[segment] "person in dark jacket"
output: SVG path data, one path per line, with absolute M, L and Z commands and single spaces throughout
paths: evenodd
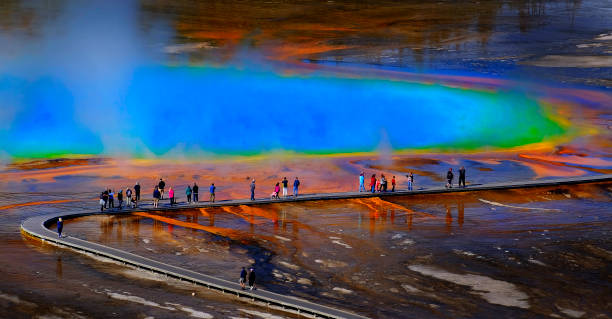
M 105 190 L 102 194 L 102 198 L 104 201 L 104 208 L 109 208 L 109 195 L 108 190 Z
M 300 184 L 298 177 L 296 177 L 293 184 L 293 196 L 296 197 L 298 196 L 298 192 Z
M 140 195 L 141 185 L 140 187 L 139 183 L 138 181 L 134 187 L 134 190 L 137 202 L 138 201 L 140 200 Z
M 122 209 L 123 201 L 123 190 L 120 189 L 117 195 L 118 203 L 118 207 L 120 211 Z
M 247 272 L 245 268 L 246 267 L 242 267 L 242 269 L 240 275 L 239 282 L 242 290 L 245 290 L 246 288 L 246 284 Z
M 61 217 L 58 219 L 57 226 L 58 237 L 60 238 L 63 236 L 61 236 L 63 228 L 63 221 Z
M 115 207 L 114 202 L 114 195 L 115 195 L 113 191 L 110 189 L 108 190 L 109 196 L 109 208 L 113 208 Z
M 156 186 L 153 192 L 153 204 L 155 208 L 157 208 L 159 204 L 159 199 L 160 201 L 161 194 L 158 188 L 158 186 Z
M 158 188 L 160 193 L 160 199 L 163 199 L 165 184 L 165 183 L 161 177 L 160 180 L 158 184 Z
M 194 184 L 192 188 L 193 198 L 193 202 L 196 202 L 196 204 L 199 200 L 198 195 L 199 189 L 198 185 L 194 182 Z
M 254 269 L 255 268 L 250 268 L 248 275 L 248 283 L 250 290 L 256 289 L 255 286 L 256 275 Z
M 449 168 L 449 171 L 447 173 L 447 183 L 446 187 L 448 188 L 452 188 L 452 183 L 454 176 L 453 171 L 452 173 L 452 168 Z
M 459 181 L 458 183 L 461 188 L 463 184 L 464 189 L 465 187 L 466 172 L 464 166 L 462 166 L 459 171 Z
M 255 179 L 253 179 L 250 185 L 250 190 L 251 196 L 250 198 L 251 200 L 255 200 L 255 189 L 256 187 L 255 183 Z

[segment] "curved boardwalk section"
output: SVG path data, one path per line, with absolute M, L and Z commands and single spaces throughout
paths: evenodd
M 218 290 L 251 300 L 263 302 L 268 305 L 277 307 L 308 316 L 330 318 L 366 318 L 359 315 L 338 309 L 321 305 L 304 300 L 259 289 L 254 291 L 242 291 L 238 284 L 225 280 L 167 264 L 117 249 L 69 236 L 60 238 L 47 227 L 56 222 L 58 218 L 68 219 L 101 213 L 89 211 L 75 211 L 73 212 L 63 212 L 29 218 L 21 224 L 22 231 L 29 235 L 55 244 L 106 257 L 130 265 Z M 382 193 L 362 193 L 356 192 L 317 194 L 306 194 L 297 198 L 282 199 L 278 200 L 273 199 L 220 201 L 215 203 L 200 203 L 192 205 L 179 205 L 172 207 L 153 208 L 149 204 L 134 210 L 126 210 L 112 213 L 128 213 L 132 211 L 157 211 L 190 207 L 232 206 L 237 205 L 255 205 L 271 203 L 338 199 L 353 198 L 398 196 L 416 194 L 429 194 L 473 191 L 496 190 L 534 187 L 555 186 L 584 183 L 612 181 L 612 174 L 585 177 L 556 179 L 535 181 L 473 185 L 466 188 L 437 188 L 413 191 L 401 191 Z

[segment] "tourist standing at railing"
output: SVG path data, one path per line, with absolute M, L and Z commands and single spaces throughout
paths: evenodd
M 253 179 L 250 185 L 250 194 L 251 194 L 250 198 L 251 200 L 255 200 L 255 190 L 256 186 L 255 183 L 255 179 Z
M 191 199 L 192 191 L 191 187 L 188 185 L 185 191 L 187 198 L 187 202 L 190 203 L 191 203 Z
M 371 192 L 374 193 L 376 189 L 376 182 L 377 184 L 376 174 L 372 174 L 370 184 Z
M 447 173 L 447 188 L 452 188 L 452 184 L 454 176 L 453 171 L 452 173 L 452 168 L 449 168 L 449 169 Z
M 465 186 L 466 172 L 464 166 L 462 166 L 459 171 L 459 179 L 458 186 L 461 187 L 462 187 L 462 183 L 464 188 Z
M 392 187 L 391 191 L 393 192 L 395 191 L 396 181 L 395 176 L 393 176 L 391 181 Z
M 359 176 L 359 192 L 365 191 L 365 187 L 364 185 L 365 181 L 365 177 L 364 172 L 361 172 Z
M 211 185 L 209 189 L 210 195 L 210 202 L 214 202 L 215 200 L 215 192 L 216 188 L 214 184 L 215 183 L 211 183 Z
M 194 184 L 192 188 L 193 196 L 193 202 L 197 203 L 199 200 L 199 187 L 194 181 Z
M 287 187 L 288 189 L 288 181 L 286 177 L 284 177 L 282 181 L 283 187 L 283 197 L 286 197 L 288 192 Z
M 299 177 L 296 177 L 293 184 L 293 196 L 296 197 L 298 196 L 299 186 L 300 186 L 300 182 L 298 178 Z
M 159 182 L 158 185 L 158 186 L 160 194 L 160 199 L 163 199 L 164 191 L 165 187 L 165 183 L 161 177 Z
M 140 195 L 141 187 L 139 183 L 138 181 L 134 187 L 135 195 L 137 201 L 141 200 L 140 199 Z
M 169 187 L 168 195 L 169 197 L 171 206 L 173 206 L 175 202 L 175 193 L 172 187 Z

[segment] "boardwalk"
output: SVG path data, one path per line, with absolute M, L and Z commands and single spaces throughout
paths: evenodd
M 73 211 L 33 217 L 22 222 L 21 228 L 24 233 L 47 242 L 106 257 L 130 265 L 211 288 L 243 298 L 255 301 L 259 301 L 271 306 L 279 307 L 303 315 L 328 318 L 366 318 L 357 314 L 317 304 L 301 299 L 275 293 L 260 289 L 253 291 L 243 291 L 236 283 L 167 264 L 110 247 L 72 237 L 58 238 L 56 233 L 47 228 L 60 218 L 67 219 L 90 215 L 101 214 L 96 211 Z M 195 204 L 183 204 L 167 207 L 154 208 L 149 204 L 134 210 L 115 211 L 110 214 L 123 214 L 131 212 L 155 211 L 201 207 L 212 207 L 246 205 L 257 205 L 273 203 L 372 197 L 405 196 L 416 194 L 434 194 L 458 192 L 467 192 L 565 185 L 585 183 L 612 181 L 612 174 L 594 176 L 519 182 L 472 185 L 467 188 L 435 188 L 412 191 L 401 191 L 382 193 L 370 193 L 348 192 L 342 193 L 308 194 L 294 198 L 283 199 L 233 200 L 221 201 L 213 203 L 203 202 Z

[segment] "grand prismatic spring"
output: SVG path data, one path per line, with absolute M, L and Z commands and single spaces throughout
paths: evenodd
M 99 212 L 98 197 L 102 189 L 124 190 L 138 182 L 143 186 L 143 205 L 149 205 L 154 184 L 162 177 L 184 203 L 186 185 L 200 184 L 200 200 L 208 200 L 208 185 L 215 182 L 218 200 L 248 198 L 251 178 L 257 181 L 256 197 L 268 197 L 279 180 L 300 177 L 302 194 L 357 191 L 359 172 L 396 177 L 398 189 L 405 190 L 412 171 L 416 190 L 444 186 L 447 169 L 466 167 L 468 185 L 612 174 L 612 4 L 601 0 L 415 1 L 92 1 L 40 1 L 4 0 L 0 4 L 0 120 L 0 318 L 292 318 L 298 315 L 276 310 L 105 259 L 50 245 L 20 233 L 20 223 L 27 218 L 58 212 Z M 612 182 L 522 189 L 282 203 L 92 215 L 65 221 L 63 233 L 237 283 L 241 267 L 255 267 L 259 288 L 374 318 L 612 318 Z

